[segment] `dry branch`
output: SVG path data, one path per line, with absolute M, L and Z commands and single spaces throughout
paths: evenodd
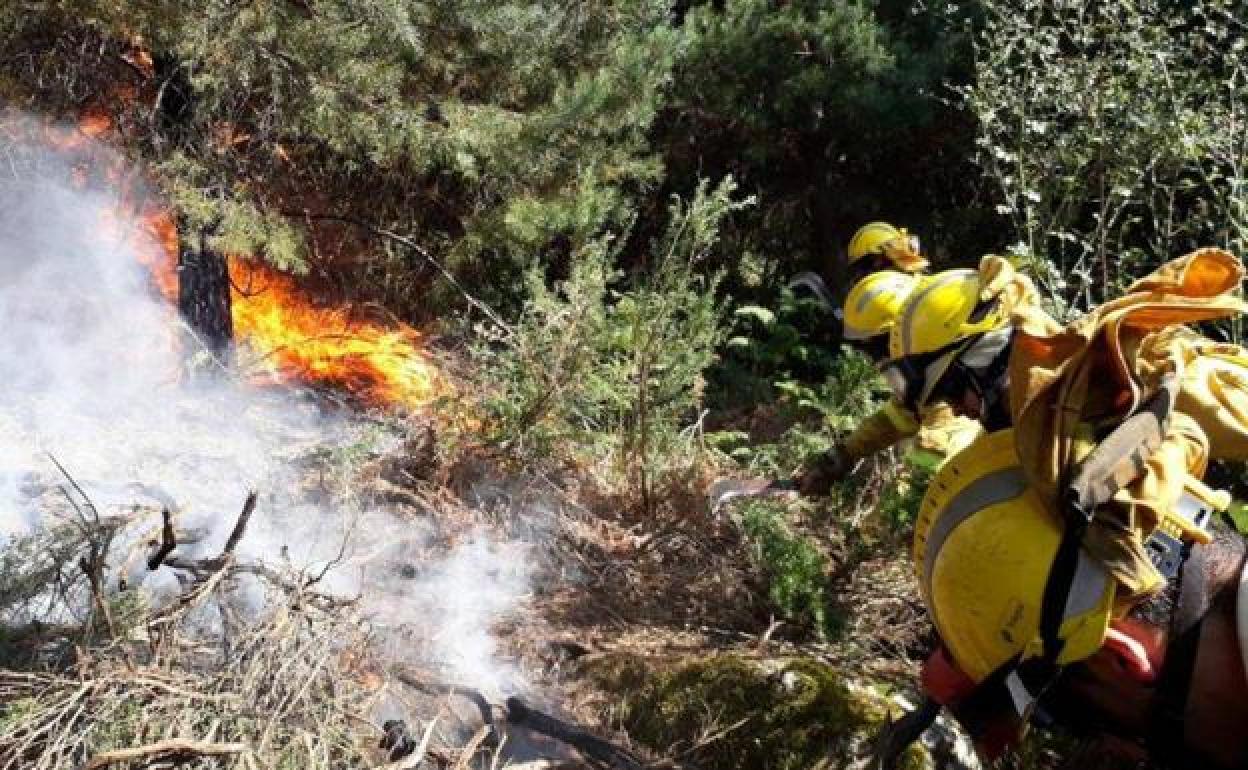
M 469 766 L 477 751 L 485 742 L 490 737 L 491 733 L 489 726 L 482 726 L 462 749 L 461 754 L 455 765 L 454 770 L 468 770 Z
M 492 707 L 487 699 L 476 689 L 430 679 L 409 666 L 395 665 L 391 670 L 395 677 L 404 684 L 427 694 L 458 696 L 471 700 L 479 711 L 484 724 L 491 732 L 490 742 L 498 741 L 499 732 L 495 724 Z
M 187 741 L 183 740 L 168 740 L 144 746 L 101 753 L 81 766 L 80 770 L 96 770 L 114 764 L 153 757 L 221 756 L 239 754 L 248 751 L 248 746 L 241 743 L 229 743 L 225 744 Z
M 250 518 L 256 506 L 258 494 L 255 490 L 250 490 L 241 512 L 227 540 L 221 555 L 222 560 L 231 555 L 243 537 Z
M 160 548 L 147 560 L 148 571 L 154 571 L 160 566 L 168 555 L 173 551 L 177 544 L 177 540 L 170 508 L 162 508 L 162 538 Z

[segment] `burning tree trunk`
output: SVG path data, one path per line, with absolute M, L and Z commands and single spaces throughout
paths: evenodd
M 233 335 L 231 311 L 230 284 L 227 262 L 224 255 L 207 247 L 205 232 L 200 231 L 197 236 L 180 239 L 178 262 L 178 308 L 195 337 L 194 348 L 208 350 L 219 362 L 228 363 Z M 185 231 L 180 221 L 179 232 Z

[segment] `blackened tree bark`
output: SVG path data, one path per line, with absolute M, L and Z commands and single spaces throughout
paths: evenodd
M 197 343 L 223 363 L 229 362 L 233 332 L 231 313 L 230 284 L 226 259 L 221 253 L 208 248 L 204 231 L 192 234 L 185 232 L 184 222 L 179 220 L 179 231 L 184 235 L 180 239 L 178 266 L 179 289 L 178 304 L 180 313 L 193 332 Z

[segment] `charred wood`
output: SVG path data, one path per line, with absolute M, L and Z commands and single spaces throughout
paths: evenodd
M 201 230 L 194 236 L 188 235 L 183 218 L 179 217 L 180 242 L 178 260 L 178 308 L 194 339 L 191 348 L 207 350 L 221 364 L 229 364 L 233 335 L 230 287 L 227 261 L 224 255 L 208 246 L 206 232 Z
M 507 699 L 506 704 L 508 722 L 548 736 L 576 748 L 583 756 L 617 770 L 643 770 L 647 765 L 633 754 L 577 726 L 531 708 L 519 698 L 514 696 Z

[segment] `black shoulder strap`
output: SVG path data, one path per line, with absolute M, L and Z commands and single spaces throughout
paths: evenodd
M 1142 473 L 1149 458 L 1163 440 L 1178 391 L 1178 379 L 1172 375 L 1164 379 L 1156 393 L 1098 443 L 1095 449 L 1075 467 L 1059 501 L 1065 523 L 1063 535 L 1045 586 L 1041 611 L 1040 629 L 1045 658 L 1055 665 L 1063 645 L 1059 633 L 1067 601 L 1077 568 L 1080 547 L 1095 510 Z

